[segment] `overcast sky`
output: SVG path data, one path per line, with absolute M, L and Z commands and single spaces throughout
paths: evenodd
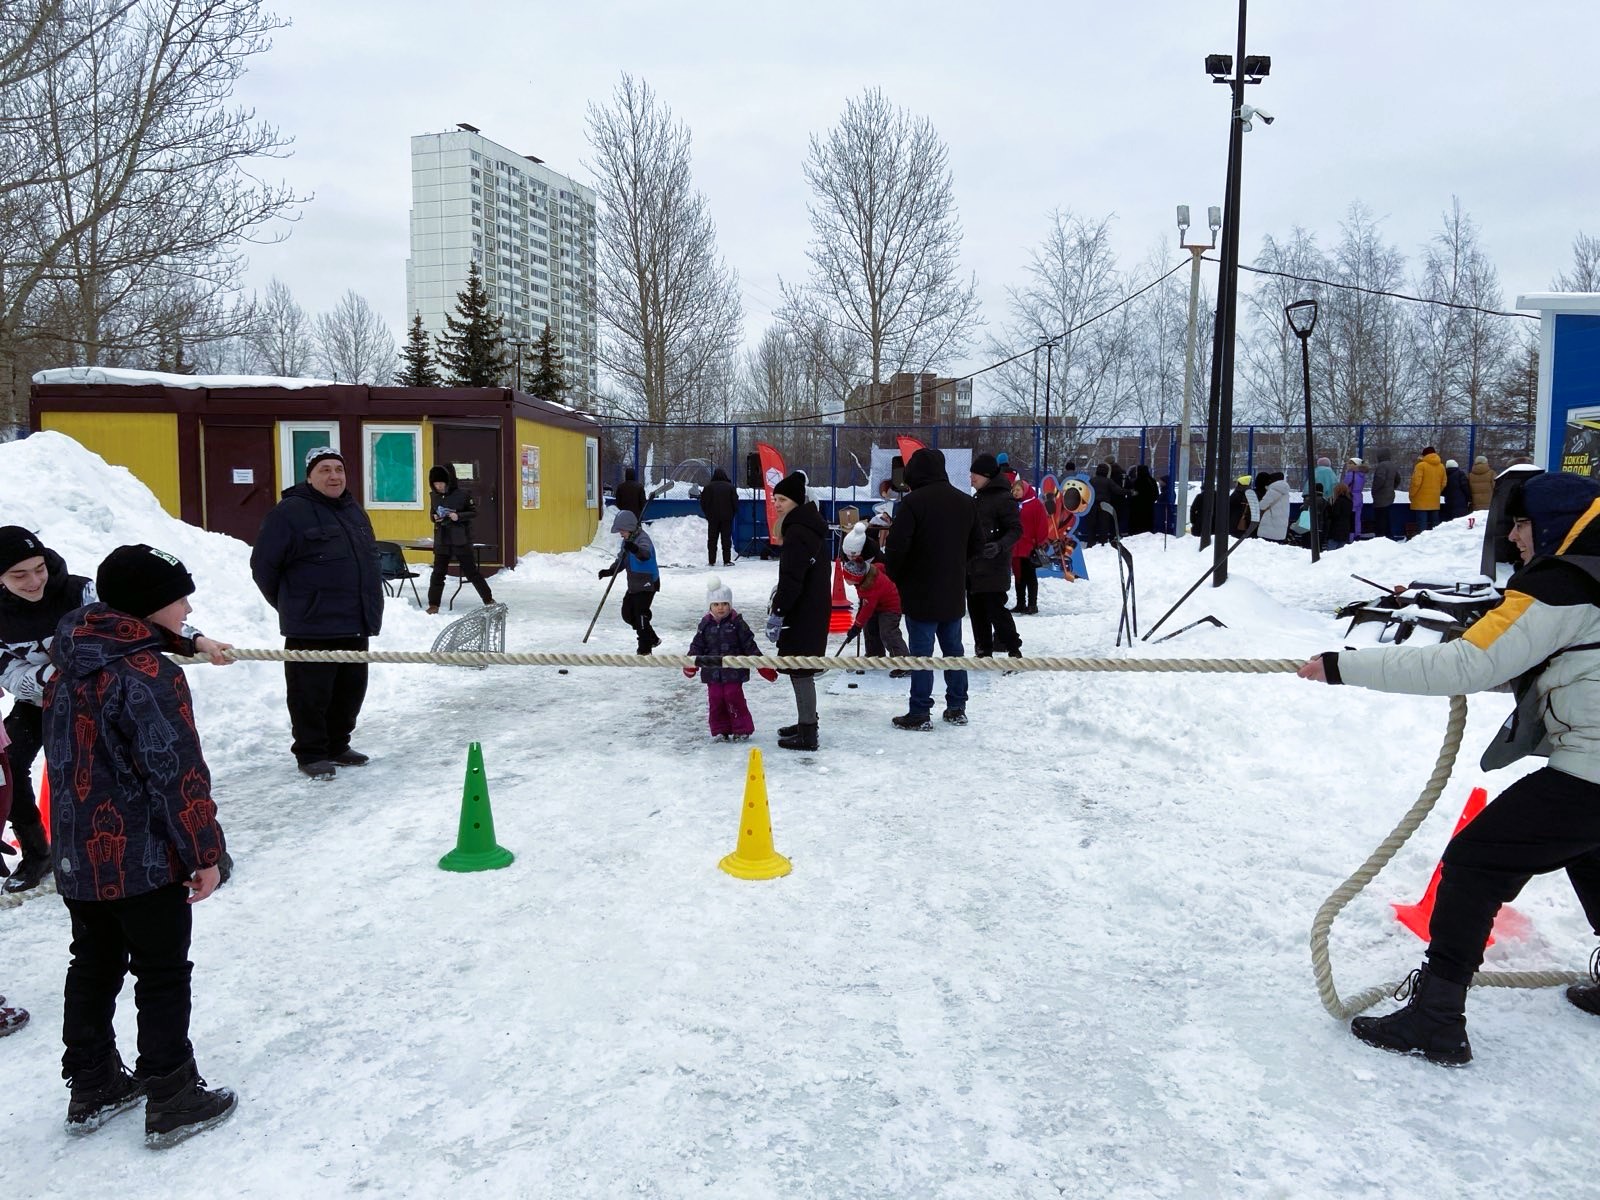
M 817 0 L 779 8 L 754 2 L 490 4 L 479 0 L 277 0 L 275 11 L 292 21 L 242 83 L 239 96 L 294 139 L 293 156 L 267 168 L 313 199 L 284 243 L 252 249 L 251 287 L 280 276 L 309 311 L 329 308 L 347 287 L 366 295 L 402 336 L 409 205 L 409 136 L 471 122 L 490 138 L 588 183 L 587 103 L 607 100 L 623 70 L 643 78 L 692 130 L 695 183 L 708 196 L 724 255 L 741 277 L 748 341 L 758 340 L 778 300 L 778 280 L 804 276 L 808 193 L 800 171 L 809 136 L 835 123 L 847 98 L 876 85 L 894 102 L 930 118 L 950 149 L 967 269 L 976 273 L 991 327 L 1004 321 L 1004 299 L 1057 206 L 1094 218 L 1112 214 L 1121 267 L 1131 275 L 1156 239 L 1176 238 L 1173 206 L 1223 203 L 1229 92 L 1203 74 L 1204 55 L 1236 48 L 1237 0 L 953 4 Z M 1575 233 L 1600 234 L 1600 5 L 1593 0 L 1258 0 L 1250 6 L 1249 52 L 1273 56 L 1272 75 L 1248 97 L 1277 118 L 1245 135 L 1242 258 L 1251 262 L 1264 237 L 1303 224 L 1331 247 L 1349 204 L 1362 200 L 1414 263 L 1455 194 L 1477 223 L 1511 306 L 1519 292 L 1545 290 L 1569 266 Z

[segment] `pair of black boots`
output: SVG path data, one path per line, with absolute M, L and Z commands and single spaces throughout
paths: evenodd
M 69 1135 L 82 1136 L 94 1132 L 118 1114 L 146 1101 L 145 1144 L 150 1149 L 166 1149 L 229 1118 L 238 1103 L 235 1094 L 228 1088 L 208 1089 L 192 1058 L 174 1071 L 159 1077 L 141 1078 L 128 1072 L 116 1054 L 93 1070 L 76 1075 L 71 1082 L 71 1097 L 65 1127 Z
M 1438 1065 L 1459 1066 L 1469 1063 L 1472 1057 L 1464 1014 L 1467 986 L 1439 978 L 1426 965 L 1412 972 L 1393 995 L 1407 1001 L 1404 1007 L 1384 1017 L 1356 1017 L 1351 1024 L 1351 1033 L 1364 1043 L 1392 1052 L 1419 1055 Z M 1570 985 L 1565 992 L 1568 1001 L 1584 1011 L 1600 1017 L 1600 949 L 1595 951 L 1589 963 L 1591 982 Z
M 819 749 L 818 724 L 814 722 L 796 724 L 779 728 L 778 746 L 783 749 L 803 751 L 815 751 Z
M 49 843 L 41 822 L 29 825 L 13 826 L 21 851 L 21 859 L 0 887 L 6 894 L 14 894 L 35 889 L 53 871 Z

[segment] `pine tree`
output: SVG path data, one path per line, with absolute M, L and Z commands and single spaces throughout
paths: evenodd
M 562 350 L 555 341 L 550 325 L 546 322 L 542 333 L 536 343 L 535 369 L 528 381 L 527 390 L 532 394 L 549 400 L 562 401 L 572 387 L 565 376 Z
M 440 378 L 429 349 L 428 339 L 423 327 L 420 312 L 416 312 L 409 330 L 405 347 L 401 355 L 402 367 L 397 379 L 397 386 L 424 388 L 440 387 Z
M 482 387 L 501 387 L 511 362 L 506 354 L 500 318 L 493 312 L 476 261 L 470 263 L 466 290 L 458 293 L 457 309 L 460 319 L 447 313 L 445 319 L 447 332 L 436 337 L 436 357 L 451 386 Z

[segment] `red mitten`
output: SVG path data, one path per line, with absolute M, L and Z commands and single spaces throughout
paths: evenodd
M 693 679 L 697 673 L 698 668 L 694 667 L 686 667 L 682 668 L 684 678 Z
M 777 682 L 778 673 L 775 669 L 769 668 L 758 668 L 758 674 L 769 683 Z

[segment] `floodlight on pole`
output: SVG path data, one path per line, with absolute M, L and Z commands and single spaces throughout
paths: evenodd
M 1285 316 L 1301 347 L 1305 422 L 1306 472 L 1303 490 L 1304 502 L 1309 514 L 1308 523 L 1312 562 L 1319 562 L 1322 536 L 1321 513 L 1315 501 L 1315 478 L 1316 460 L 1312 419 L 1311 386 L 1309 372 L 1309 338 L 1315 327 L 1318 310 L 1317 302 L 1313 299 L 1294 301 L 1284 308 Z

